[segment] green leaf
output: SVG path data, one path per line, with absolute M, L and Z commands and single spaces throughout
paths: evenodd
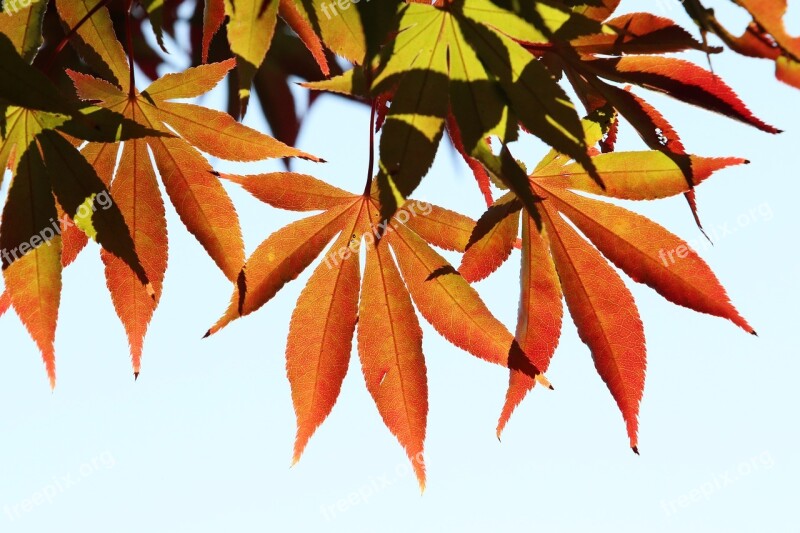
M 6 35 L 0 33 L 0 99 L 15 106 L 70 115 L 76 111 L 76 106 L 67 100 L 49 79 L 43 73 L 26 62 L 17 52 L 13 44 Z
M 77 35 L 70 40 L 71 45 L 75 48 L 83 60 L 100 76 L 114 83 L 125 91 L 129 89 L 129 66 L 128 59 L 122 46 L 116 36 L 107 8 L 103 7 L 93 14 L 77 31 Z M 70 29 L 75 28 L 78 24 L 97 4 L 99 0 L 57 0 L 56 5 L 57 10 L 65 25 Z
M 32 62 L 43 43 L 42 26 L 48 2 L 44 0 L 29 0 L 25 3 L 19 0 L 3 0 L 0 4 L 0 33 L 6 36 L 23 59 L 27 62 Z
M 152 28 L 155 35 L 159 46 L 166 53 L 168 53 L 164 45 L 163 38 L 163 15 L 165 0 L 138 0 L 147 13 Z
M 95 240 L 106 250 L 126 262 L 146 286 L 149 282 L 136 253 L 132 237 L 120 210 L 114 202 L 107 188 L 94 169 L 77 149 L 56 132 L 46 131 L 38 136 L 54 194 L 65 211 L 87 235 Z
M 227 26 L 228 39 L 231 50 L 237 58 L 239 86 L 239 95 L 241 103 L 240 115 L 245 116 L 253 79 L 257 70 L 263 61 L 270 46 L 276 28 L 279 4 L 279 0 L 225 0 L 225 11 L 229 18 Z

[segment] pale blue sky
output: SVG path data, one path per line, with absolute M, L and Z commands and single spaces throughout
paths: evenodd
M 534 393 L 515 414 L 500 444 L 493 433 L 507 383 L 506 371 L 479 361 L 444 341 L 426 324 L 423 329 L 431 396 L 427 445 L 428 489 L 421 495 L 400 446 L 384 427 L 363 383 L 355 351 L 339 402 L 297 466 L 290 468 L 295 422 L 284 366 L 284 350 L 290 311 L 311 270 L 287 287 L 262 310 L 204 341 L 200 337 L 226 306 L 231 287 L 169 208 L 170 258 L 163 298 L 146 342 L 141 378 L 133 382 L 126 340 L 108 297 L 96 246 L 92 245 L 66 273 L 58 336 L 58 388 L 51 394 L 39 353 L 14 314 L 0 319 L 0 532 L 35 533 L 56 529 L 89 533 L 266 532 L 302 531 L 365 532 L 441 531 L 799 533 L 796 517 L 800 471 L 800 432 L 796 420 L 799 366 L 795 302 L 800 299 L 797 200 L 800 195 L 795 159 L 800 139 L 800 93 L 774 81 L 771 65 L 726 53 L 713 64 L 761 118 L 788 131 L 776 137 L 662 97 L 646 95 L 670 117 L 693 154 L 746 156 L 753 164 L 722 172 L 699 188 L 700 211 L 709 230 L 718 234 L 716 246 L 699 248 L 761 337 L 751 337 L 728 322 L 675 307 L 644 286 L 629 283 L 640 307 L 649 346 L 649 369 L 641 413 L 640 458 L 631 453 L 620 414 L 569 320 L 549 374 L 557 391 Z M 331 97 L 322 97 L 305 123 L 298 146 L 330 161 L 325 165 L 298 164 L 301 169 L 356 192 L 362 190 L 367 158 L 367 110 Z M 444 150 L 416 196 L 478 217 L 484 205 L 469 172 L 448 150 Z M 270 233 L 298 216 L 274 210 L 232 187 L 249 252 Z M 497 273 L 476 286 L 490 307 L 512 329 L 517 307 L 518 254 Z M 632 206 L 693 243 L 700 237 L 681 199 Z M 674 0 L 662 0 L 655 8 L 685 24 L 685 15 Z M 545 152 L 542 146 L 532 142 L 516 153 L 533 163 Z M 222 165 L 218 168 L 262 172 L 276 164 Z M 643 149 L 635 135 L 625 129 L 620 148 Z M 800 19 L 794 11 L 789 25 L 798 34 Z M 254 108 L 247 123 L 263 128 Z M 734 14 L 724 1 L 719 13 Z

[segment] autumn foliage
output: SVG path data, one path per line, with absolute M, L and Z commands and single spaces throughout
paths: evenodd
M 54 0 L 19 4 L 6 0 L 0 18 L 0 165 L 8 171 L 0 235 L 4 291 L 0 297 L 0 315 L 13 308 L 40 350 L 52 387 L 56 378 L 55 336 L 63 272 L 92 239 L 99 244 L 108 290 L 128 337 L 134 376 L 140 375 L 144 337 L 162 294 L 168 259 L 167 201 L 231 284 L 232 298 L 206 336 L 261 308 L 308 267 L 314 269 L 292 312 L 286 348 L 286 368 L 297 418 L 296 461 L 336 403 L 355 346 L 365 383 L 385 423 L 405 449 L 424 487 L 428 393 L 421 318 L 459 349 L 509 370 L 509 385 L 497 428 L 498 437 L 516 407 L 536 385 L 552 388 L 545 374 L 557 348 L 563 320 L 570 316 L 624 419 L 631 448 L 638 453 L 638 415 L 646 374 L 645 336 L 636 304 L 618 271 L 676 304 L 725 319 L 754 335 L 707 264 L 680 237 L 619 204 L 683 195 L 698 226 L 702 228 L 694 189 L 723 168 L 748 163 L 739 157 L 711 158 L 694 154 L 647 95 L 654 91 L 774 134 L 780 131 L 759 119 L 709 66 L 685 60 L 677 54 L 696 50 L 707 63 L 724 50 L 775 62 L 777 79 L 800 88 L 800 38 L 788 35 L 783 23 L 787 1 L 736 0 L 753 20 L 741 35 L 729 29 L 698 0 L 681 3 L 698 27 L 688 30 L 654 13 L 615 14 L 619 0 L 470 0 L 339 2 L 320 0 Z M 363 191 L 347 192 L 317 177 L 291 172 L 291 158 L 323 161 L 294 147 L 303 119 L 290 79 L 301 78 L 309 104 L 323 90 L 371 107 L 370 168 Z M 488 207 L 478 220 L 412 197 L 438 152 L 449 145 L 461 155 Z M 267 205 L 306 215 L 270 235 L 247 258 L 237 212 L 225 188 L 240 186 Z M 513 331 L 494 317 L 472 285 L 506 262 L 520 248 L 519 312 Z M 190 17 L 189 68 L 161 75 L 181 13 Z M 286 171 L 246 175 L 222 174 L 212 167 L 205 155 L 236 163 L 283 159 Z M 534 168 L 526 168 L 515 156 L 515 140 L 533 134 L 552 148 Z M 258 98 L 273 137 L 241 124 L 252 97 Z M 188 102 L 221 84 L 228 86 L 227 108 L 220 111 Z M 621 152 L 614 149 L 622 120 L 641 136 L 642 151 Z M 463 254 L 459 265 L 451 265 L 435 248 Z M 664 260 L 664 250 L 684 250 L 680 261 Z

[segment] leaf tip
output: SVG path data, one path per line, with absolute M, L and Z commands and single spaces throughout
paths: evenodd
M 593 162 L 590 157 L 589 161 L 592 165 L 588 168 L 584 165 L 591 178 L 598 186 L 603 191 L 607 190 L 606 186 L 603 180 Z
M 295 157 L 309 161 L 317 163 L 326 163 L 327 161 L 322 158 L 308 153 L 303 151 L 297 150 L 296 153 L 290 155 L 289 157 Z
M 535 378 L 537 382 L 541 384 L 543 386 L 551 390 L 554 390 L 554 388 L 550 381 L 548 380 L 544 374 L 540 373 L 538 373 Z
M 300 422 L 298 418 L 298 425 L 294 444 L 293 448 L 292 467 L 300 461 L 303 454 L 310 439 L 314 432 L 313 429 L 309 434 L 308 429 L 300 425 Z
M 45 357 L 45 365 L 48 377 L 51 392 L 55 391 L 56 383 L 56 379 L 55 358 L 53 353 L 50 350 Z

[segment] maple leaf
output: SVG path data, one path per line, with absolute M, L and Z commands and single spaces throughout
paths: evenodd
M 698 227 L 702 228 L 693 187 L 695 183 L 691 165 L 677 132 L 659 111 L 640 97 L 609 82 L 625 83 L 664 93 L 674 98 L 748 124 L 769 133 L 780 133 L 778 129 L 757 118 L 723 80 L 712 72 L 686 60 L 663 56 L 665 54 L 695 49 L 711 53 L 720 51 L 696 40 L 687 32 L 669 19 L 646 13 L 633 13 L 609 19 L 618 2 L 603 2 L 603 7 L 590 7 L 586 13 L 605 21 L 602 28 L 612 30 L 574 37 L 567 45 L 547 41 L 526 43 L 526 47 L 556 73 L 564 73 L 589 113 L 602 109 L 615 110 L 628 121 L 651 149 L 662 151 L 683 169 L 689 188 L 685 195 Z M 602 146 L 607 151 L 614 150 L 612 142 Z M 586 5 L 574 7 L 586 12 Z
M 130 94 L 102 80 L 72 71 L 68 72 L 74 83 L 79 96 L 145 125 L 155 131 L 177 133 L 178 137 L 151 137 L 123 144 L 117 176 L 111 185 L 126 218 L 134 229 L 134 238 L 153 283 L 151 298 L 125 266 L 108 255 L 103 254 L 107 283 L 115 307 L 128 333 L 135 376 L 139 373 L 143 337 L 159 299 L 167 261 L 166 223 L 163 205 L 147 150 L 152 150 L 154 162 L 169 197 L 183 222 L 229 279 L 235 279 L 244 261 L 244 249 L 237 214 L 231 201 L 201 151 L 223 159 L 239 161 L 252 161 L 281 157 L 315 158 L 256 131 L 237 122 L 228 115 L 208 108 L 172 100 L 200 96 L 220 82 L 234 65 L 233 59 L 223 62 L 199 66 L 178 74 L 168 74 L 156 80 L 144 91 Z
M 424 487 L 425 474 L 422 456 L 427 416 L 427 384 L 422 346 L 422 334 L 414 308 L 444 337 L 457 346 L 489 362 L 506 366 L 517 364 L 516 369 L 542 384 L 550 385 L 528 358 L 517 356 L 519 349 L 511 334 L 491 313 L 469 283 L 420 236 L 431 236 L 431 242 L 447 249 L 464 250 L 472 220 L 437 206 L 410 200 L 389 220 L 381 219 L 377 196 L 354 195 L 306 175 L 281 172 L 252 176 L 221 175 L 241 185 L 258 199 L 278 208 L 301 211 L 318 210 L 324 211 L 279 229 L 258 246 L 241 270 L 228 309 L 206 336 L 217 332 L 233 320 L 252 313 L 268 302 L 284 285 L 294 279 L 334 242 L 310 277 L 293 312 L 286 351 L 287 368 L 298 425 L 294 457 L 297 462 L 311 436 L 329 414 L 337 398 L 348 367 L 353 333 L 358 322 L 358 351 L 366 384 L 388 429 L 398 438 L 413 464 L 420 486 Z M 359 251 L 366 246 L 366 266 L 361 280 Z
M 42 26 L 48 2 L 32 2 L 28 8 L 12 10 L 3 2 L 0 6 L 0 13 L 4 15 L 0 20 L 0 33 L 8 39 L 26 62 L 32 61 L 43 43 Z
M 687 31 L 670 19 L 648 13 L 632 13 L 605 20 L 605 25 L 615 31 L 578 37 L 570 42 L 571 47 L 580 54 L 586 56 L 594 54 L 619 56 L 626 55 L 659 54 L 681 52 L 689 50 L 710 51 L 718 52 L 718 49 L 712 49 L 697 40 Z
M 168 258 L 166 215 L 158 180 L 184 223 L 235 287 L 229 307 L 208 334 L 261 307 L 321 256 L 292 313 L 286 351 L 286 368 L 297 418 L 296 462 L 335 403 L 350 362 L 354 334 L 366 385 L 386 425 L 404 448 L 424 488 L 428 395 L 419 313 L 448 341 L 478 357 L 509 369 L 509 384 L 497 429 L 498 437 L 518 404 L 543 378 L 558 345 L 564 315 L 563 300 L 624 418 L 631 447 L 638 451 L 638 418 L 646 371 L 645 338 L 636 303 L 615 267 L 674 303 L 730 320 L 751 333 L 710 268 L 679 238 L 648 219 L 600 199 L 649 200 L 684 194 L 700 227 L 695 188 L 716 171 L 744 160 L 693 156 L 666 117 L 633 89 L 640 86 L 773 133 L 780 131 L 759 119 L 720 77 L 671 53 L 690 51 L 721 52 L 706 41 L 709 31 L 740 54 L 774 60 L 778 79 L 800 88 L 800 40 L 786 29 L 787 1 L 736 0 L 753 19 L 741 38 L 728 32 L 699 0 L 681 2 L 701 30 L 701 41 L 669 19 L 648 12 L 615 16 L 620 0 L 434 0 L 333 3 L 326 0 L 126 0 L 58 0 L 0 7 L 0 168 L 12 171 L 0 229 L 4 292 L 0 294 L 0 316 L 13 307 L 39 348 L 52 386 L 55 382 L 54 344 L 63 272 L 92 240 L 98 241 L 110 296 L 128 337 L 134 376 L 139 374 L 145 335 L 162 293 Z M 330 91 L 372 105 L 374 131 L 382 130 L 378 172 L 363 195 L 353 195 L 310 176 L 286 172 L 252 176 L 218 175 L 203 154 L 236 162 L 313 157 L 292 147 L 314 93 L 303 106 L 290 86 L 297 76 L 313 89 Z M 429 170 L 445 132 L 475 178 L 489 208 L 478 221 L 410 197 Z M 246 261 L 238 214 L 219 179 L 237 183 L 272 207 L 318 212 L 271 234 Z M 492 314 L 469 283 L 489 277 L 516 249 L 521 248 L 520 306 L 513 336 Z M 185 50 L 196 67 L 161 77 L 167 35 L 175 40 L 179 7 L 193 4 Z M 523 130 L 554 148 L 531 172 L 513 156 L 510 147 Z M 276 140 L 232 119 L 245 114 L 252 87 Z M 229 114 L 177 100 L 199 97 L 227 79 Z M 620 116 L 631 124 L 651 151 L 616 153 Z M 571 86 L 590 117 L 582 122 L 561 82 Z M 464 254 L 457 271 L 432 246 Z M 134 64 L 154 82 L 137 91 Z M 343 75 L 336 54 L 354 66 Z M 78 55 L 60 55 L 69 43 Z
M 671 144 L 680 144 L 680 140 L 672 128 L 655 109 L 641 99 L 606 82 L 628 83 L 664 93 L 679 100 L 716 112 L 771 133 L 780 132 L 753 115 L 736 94 L 723 80 L 711 72 L 685 60 L 657 55 L 694 49 L 709 51 L 719 51 L 696 41 L 684 30 L 668 19 L 646 13 L 632 13 L 605 21 L 604 26 L 613 30 L 612 34 L 602 33 L 581 36 L 571 41 L 568 47 L 557 47 L 550 43 L 530 43 L 526 46 L 535 54 L 546 58 L 548 66 L 563 70 L 589 112 L 609 105 L 627 119 L 651 148 L 678 155 L 685 155 L 678 150 L 673 152 Z M 686 175 L 690 185 L 692 175 Z
M 565 0 L 564 4 L 569 6 L 576 12 L 598 21 L 604 21 L 614 13 L 620 4 L 620 0 Z
M 538 18 L 526 12 L 515 13 L 487 0 L 472 0 L 432 5 L 414 4 L 401 6 L 397 37 L 383 50 L 374 72 L 354 69 L 333 80 L 305 84 L 308 88 L 392 100 L 383 127 L 378 184 L 386 214 L 414 190 L 430 167 L 443 131 L 447 129 L 454 146 L 472 169 L 487 203 L 491 203 L 492 160 L 485 147 L 485 139 L 496 134 L 504 144 L 516 139 L 518 125 L 582 163 L 596 179 L 574 108 L 553 77 L 564 72 L 589 112 L 604 108 L 617 111 L 631 123 L 651 149 L 664 151 L 684 170 L 688 185 L 695 183 L 690 164 L 677 132 L 655 108 L 631 92 L 607 82 L 633 83 L 731 117 L 772 133 L 780 131 L 755 117 L 727 84 L 711 72 L 680 58 L 664 58 L 663 54 L 694 49 L 714 52 L 669 19 L 645 13 L 633 13 L 609 19 L 619 2 L 574 3 L 572 11 L 548 5 L 538 6 Z M 692 188 L 685 194 L 697 222 L 701 224 Z M 603 147 L 612 151 L 613 141 Z
M 141 94 L 135 90 L 124 52 L 116 39 L 106 10 L 87 6 L 85 2 L 59 2 L 59 14 L 67 24 L 89 21 L 74 32 L 81 39 L 75 47 L 114 83 L 69 70 L 80 98 L 103 107 L 90 106 L 82 109 L 61 95 L 46 78 L 16 55 L 4 36 L 0 40 L 0 49 L 11 74 L 0 86 L 0 95 L 14 105 L 6 113 L 7 132 L 0 154 L 4 162 L 15 156 L 21 161 L 4 211 L 7 220 L 27 210 L 33 212 L 31 227 L 3 225 L 0 231 L 0 244 L 14 256 L 3 261 L 7 289 L 15 308 L 42 351 L 52 385 L 55 380 L 53 344 L 60 291 L 60 269 L 72 262 L 88 241 L 86 234 L 100 242 L 109 292 L 130 340 L 134 376 L 139 374 L 143 338 L 160 297 L 167 260 L 166 223 L 163 204 L 148 151 L 152 149 L 155 163 L 167 192 L 183 222 L 227 275 L 233 279 L 245 259 L 237 215 L 231 202 L 198 148 L 212 155 L 231 160 L 250 161 L 276 157 L 312 157 L 242 125 L 221 112 L 169 100 L 195 97 L 213 88 L 233 66 L 233 60 L 162 77 Z M 68 113 L 82 119 L 87 108 L 94 115 L 121 117 L 121 129 L 114 138 L 82 135 L 91 141 L 126 141 L 108 144 L 89 143 L 81 151 L 51 129 L 82 133 L 79 120 L 61 116 Z M 48 167 L 61 166 L 64 177 L 52 183 L 57 205 L 44 182 Z M 45 229 L 58 234 L 27 254 L 27 241 Z M 96 198 L 107 196 L 110 205 L 98 209 Z M 92 208 L 89 218 L 75 216 L 88 207 Z M 121 161 L 112 182 L 118 152 Z M 100 57 L 93 53 L 99 47 L 107 51 Z
M 94 0 L 56 0 L 56 10 L 65 27 L 74 29 L 75 37 L 68 42 L 97 75 L 114 84 L 124 91 L 129 90 L 130 80 L 130 72 L 128 59 L 122 46 L 116 37 L 110 16 L 106 8 L 96 9 L 98 3 Z
M 549 144 L 570 155 L 593 171 L 581 133 L 580 119 L 567 95 L 548 71 L 517 41 L 530 42 L 568 39 L 601 30 L 601 26 L 585 17 L 554 5 L 538 3 L 528 12 L 518 14 L 488 0 L 464 0 L 432 5 L 419 3 L 401 4 L 398 13 L 398 35 L 381 51 L 374 74 L 371 66 L 365 74 L 352 69 L 339 79 L 305 85 L 312 88 L 357 94 L 367 91 L 375 98 L 391 93 L 391 104 L 382 129 L 378 181 L 381 203 L 387 216 L 410 195 L 430 168 L 448 118 L 458 129 L 456 144 L 465 157 L 477 156 L 485 137 L 496 135 L 504 142 L 516 140 L 519 123 Z
M 165 46 L 163 37 L 165 29 L 165 4 L 169 0 L 139 0 L 140 5 L 144 8 L 151 25 L 152 30 L 156 37 L 157 43 L 164 53 L 168 53 Z M 170 29 L 167 26 L 167 31 Z
M 716 18 L 712 9 L 706 9 L 699 0 L 688 0 L 682 5 L 704 33 L 714 33 L 731 49 L 745 56 L 767 59 L 775 62 L 776 78 L 789 85 L 800 88 L 800 37 L 793 37 L 788 34 L 784 21 L 788 8 L 787 0 L 768 2 L 756 0 L 742 0 L 735 2 L 750 14 L 752 21 L 740 37 L 729 32 Z
M 782 0 L 768 3 L 756 0 L 740 0 L 739 5 L 745 8 L 753 17 L 753 22 L 748 28 L 746 34 L 737 40 L 737 42 L 758 40 L 762 46 L 770 47 L 770 52 L 755 54 L 775 60 L 776 65 L 776 75 L 779 80 L 800 89 L 800 37 L 793 37 L 788 34 L 783 21 L 788 9 L 787 0 Z M 742 51 L 746 48 L 743 42 Z
M 363 60 L 365 53 L 364 37 L 359 15 L 356 9 L 342 10 L 334 19 L 327 10 L 336 8 L 322 0 L 303 2 L 292 0 L 277 0 L 271 1 L 255 0 L 211 0 L 204 14 L 205 32 L 203 53 L 206 58 L 210 36 L 217 32 L 222 23 L 223 12 L 228 17 L 227 32 L 230 48 L 237 60 L 237 70 L 239 82 L 240 116 L 246 113 L 252 81 L 270 48 L 278 23 L 279 15 L 304 43 L 315 59 L 326 76 L 330 71 L 321 38 L 331 50 L 356 63 Z M 224 2 L 224 12 L 219 6 Z M 307 11 L 307 4 L 312 8 Z
M 10 308 L 11 304 L 11 298 L 7 292 L 0 293 L 0 317 Z
M 671 302 L 705 313 L 728 319 L 752 334 L 753 330 L 732 306 L 726 293 L 712 271 L 684 241 L 648 219 L 616 205 L 572 192 L 576 191 L 625 200 L 653 200 L 681 194 L 690 190 L 681 168 L 666 155 L 658 151 L 608 153 L 595 155 L 592 160 L 606 187 L 601 188 L 579 164 L 553 150 L 528 178 L 538 199 L 532 207 L 510 192 L 498 200 L 478 221 L 458 271 L 470 282 L 486 277 L 508 258 L 516 236 L 521 211 L 522 233 L 521 295 L 516 340 L 535 367 L 545 372 L 557 347 L 561 324 L 562 293 L 583 342 L 589 346 L 597 371 L 608 387 L 625 419 L 631 447 L 638 453 L 638 410 L 644 387 L 646 355 L 643 327 L 633 297 L 608 260 L 636 281 L 648 285 Z M 536 382 L 512 369 L 506 400 L 497 429 L 499 436 L 514 409 Z M 689 159 L 698 185 L 719 169 L 746 162 L 736 158 L 707 158 L 691 155 Z M 605 130 L 597 121 L 584 120 L 588 139 L 598 140 Z
M 659 91 L 687 102 L 744 122 L 769 133 L 779 133 L 777 129 L 763 122 L 752 114 L 729 86 L 718 76 L 690 62 L 675 58 L 662 58 L 654 56 L 640 56 L 609 59 L 595 59 L 585 62 L 582 71 L 590 77 L 594 74 L 619 82 L 636 84 L 650 89 Z
M 204 0 L 202 43 L 201 55 L 203 64 L 207 62 L 212 39 L 222 27 L 226 17 L 224 0 Z
M 536 56 L 547 56 L 546 66 L 557 69 L 563 69 L 585 103 L 593 99 L 609 100 L 616 107 L 615 99 L 609 96 L 600 78 L 623 83 L 629 83 L 664 93 L 675 98 L 749 124 L 769 133 L 777 133 L 778 130 L 755 117 L 727 84 L 713 73 L 685 60 L 660 55 L 694 49 L 709 53 L 720 51 L 697 41 L 687 32 L 669 19 L 648 13 L 632 13 L 609 19 L 600 18 L 612 14 L 618 2 L 603 2 L 604 7 L 574 7 L 579 12 L 589 12 L 604 22 L 602 31 L 577 36 L 565 44 L 545 39 L 523 43 Z M 593 112 L 597 105 L 587 109 Z M 628 115 L 619 109 L 624 117 Z
M 3 108 L 3 129 L 0 144 L 0 168 L 11 168 L 12 178 L 3 211 L 3 220 L 15 222 L 0 225 L 0 246 L 7 297 L 41 351 L 51 385 L 55 385 L 55 356 L 53 347 L 61 289 L 62 229 L 67 225 L 93 239 L 130 269 L 144 287 L 149 288 L 150 283 L 138 257 L 124 218 L 105 184 L 76 148 L 80 142 L 75 136 L 96 141 L 137 138 L 143 135 L 157 134 L 115 113 L 92 106 L 79 106 L 62 95 L 47 77 L 27 63 L 18 53 L 24 53 L 25 42 L 15 44 L 0 33 L 0 64 L 4 74 L 0 83 L 0 97 L 6 104 Z

